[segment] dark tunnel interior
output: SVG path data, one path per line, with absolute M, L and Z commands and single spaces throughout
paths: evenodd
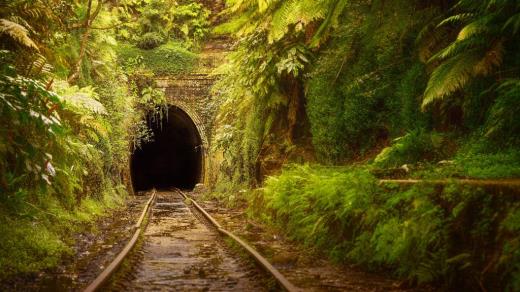
M 189 116 L 182 110 L 173 106 L 168 109 L 168 116 L 164 118 L 161 123 L 150 123 L 153 133 L 152 141 L 146 143 L 134 151 L 131 161 L 131 172 L 134 191 L 144 191 L 152 188 L 165 189 L 176 187 L 182 189 L 192 189 L 201 180 L 203 158 L 201 138 L 195 125 Z

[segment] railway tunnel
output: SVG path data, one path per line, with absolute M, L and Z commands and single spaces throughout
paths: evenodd
M 202 179 L 203 163 L 203 152 L 201 136 L 195 124 L 188 114 L 179 108 L 171 105 L 168 110 L 168 116 L 163 118 L 161 122 L 150 124 L 153 134 L 152 141 L 143 144 L 140 148 L 135 150 L 131 158 L 131 169 L 132 183 L 135 191 L 142 191 L 150 189 L 154 187 L 160 189 L 166 189 L 174 187 L 182 189 L 192 189 Z

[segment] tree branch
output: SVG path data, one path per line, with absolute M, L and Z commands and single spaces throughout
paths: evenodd
M 101 10 L 103 4 L 103 0 L 98 0 L 98 4 L 93 14 L 91 16 L 92 4 L 92 0 L 88 0 L 87 13 L 83 26 L 84 31 L 81 38 L 80 53 L 78 59 L 76 63 L 72 69 L 67 81 L 71 83 L 75 82 L 78 78 L 80 73 L 81 67 L 86 51 L 88 42 L 90 35 L 91 26 Z

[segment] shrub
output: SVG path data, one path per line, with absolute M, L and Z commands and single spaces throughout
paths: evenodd
M 127 71 L 129 73 L 140 68 L 144 68 L 151 71 L 157 75 L 165 75 L 178 74 L 189 71 L 196 65 L 197 55 L 187 50 L 178 43 L 173 42 L 169 42 L 154 49 L 146 50 L 139 49 L 128 44 L 119 46 L 118 57 L 119 61 Z
M 469 186 L 449 185 L 442 189 L 426 185 L 417 185 L 410 187 L 381 186 L 365 168 L 292 165 L 283 170 L 281 174 L 268 179 L 262 192 L 257 192 L 250 196 L 250 214 L 277 226 L 291 238 L 326 252 L 335 260 L 359 264 L 373 270 L 388 269 L 412 283 L 434 283 L 445 288 L 464 290 L 479 289 L 479 285 L 497 291 L 505 287 L 517 287 L 519 247 L 517 232 L 519 228 L 518 204 L 512 196 L 506 196 Z
M 382 167 L 397 167 L 405 164 L 416 163 L 422 161 L 430 161 L 439 160 L 446 156 L 445 152 L 447 151 L 445 143 L 446 139 L 444 135 L 434 132 L 429 133 L 423 130 L 414 130 L 403 136 L 395 139 L 394 140 L 392 145 L 383 149 L 376 157 L 374 161 L 374 165 Z
M 165 42 L 165 38 L 158 33 L 154 32 L 148 32 L 141 36 L 137 41 L 136 47 L 147 50 L 152 49 L 157 47 Z

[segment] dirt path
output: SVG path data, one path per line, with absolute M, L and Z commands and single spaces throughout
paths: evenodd
M 133 267 L 127 276 L 122 277 L 120 282 L 114 284 L 115 290 L 138 291 L 265 291 L 262 273 L 258 269 L 236 255 L 232 254 L 220 239 L 217 232 L 208 228 L 184 202 L 179 194 L 172 192 L 158 192 L 157 201 L 152 210 L 151 218 L 145 231 L 141 253 L 141 258 L 132 263 Z

